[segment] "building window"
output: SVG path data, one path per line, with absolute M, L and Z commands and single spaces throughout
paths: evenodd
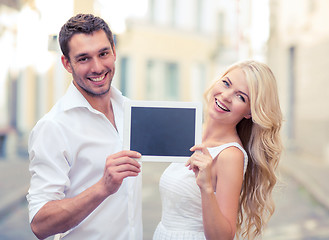
M 148 60 L 146 66 L 146 100 L 179 100 L 180 89 L 178 63 L 170 63 L 161 61 L 153 60 Z
M 191 100 L 194 101 L 198 101 L 202 102 L 203 100 L 203 94 L 205 90 L 206 76 L 206 68 L 205 64 L 201 63 L 195 63 L 191 69 Z
M 202 30 L 202 12 L 203 8 L 202 1 L 204 0 L 196 0 L 196 18 L 195 16 L 196 31 L 201 32 Z
M 163 92 L 162 88 L 163 89 L 162 85 L 163 81 L 163 71 L 162 71 L 160 62 L 153 60 L 148 60 L 146 66 L 146 99 L 149 100 L 162 100 Z
M 153 82 L 152 80 L 154 73 L 154 62 L 152 60 L 148 60 L 150 61 L 147 61 L 146 70 L 146 98 L 149 100 L 153 99 L 152 98 L 153 87 L 152 82 Z
M 165 66 L 165 75 L 164 73 L 165 79 L 165 95 L 168 100 L 178 100 L 179 98 L 179 76 L 178 65 L 175 63 L 166 63 Z
M 149 13 L 150 21 L 151 23 L 155 23 L 155 0 L 149 0 Z
M 129 61 L 128 57 L 122 57 L 120 61 L 120 75 L 121 79 L 120 84 L 120 88 L 123 95 L 128 96 L 128 76 L 129 66 L 128 68 Z
M 177 5 L 176 0 L 172 0 L 170 1 L 169 14 L 170 14 L 169 18 L 170 26 L 173 27 L 177 27 Z
M 218 42 L 219 47 L 222 47 L 224 43 L 224 20 L 225 22 L 224 14 L 225 13 L 222 12 L 218 13 L 217 18 L 217 23 L 218 27 L 217 25 Z

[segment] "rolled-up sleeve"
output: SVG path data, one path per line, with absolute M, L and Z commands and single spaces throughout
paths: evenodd
M 29 204 L 29 221 L 31 222 L 38 211 L 48 202 L 54 200 L 62 200 L 65 196 L 65 190 L 70 187 L 70 180 L 68 176 L 70 170 L 69 151 L 67 141 L 63 132 L 56 122 L 48 120 L 43 121 L 38 123 L 32 131 L 29 140 L 29 153 L 30 165 L 29 170 L 31 175 L 31 179 L 29 191 L 27 195 L 27 199 Z

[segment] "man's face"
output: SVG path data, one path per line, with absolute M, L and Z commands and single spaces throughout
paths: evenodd
M 84 34 L 82 33 L 73 35 L 69 43 L 69 53 L 70 61 L 63 56 L 62 61 L 65 68 L 72 74 L 74 83 L 78 89 L 87 99 L 90 98 L 101 97 L 109 93 L 113 76 L 114 76 L 116 55 L 114 47 L 112 50 L 110 42 L 102 29 L 91 34 Z

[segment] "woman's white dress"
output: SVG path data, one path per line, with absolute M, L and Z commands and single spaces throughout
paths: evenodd
M 196 181 L 194 172 L 186 167 L 184 163 L 171 163 L 161 176 L 159 186 L 162 203 L 162 217 L 160 222 L 157 227 L 153 236 L 153 240 L 194 240 L 205 239 L 203 227 L 201 201 L 201 193 Z M 213 158 L 215 158 L 222 150 L 233 146 L 239 148 L 244 154 L 244 173 L 247 167 L 248 159 L 247 154 L 243 148 L 237 143 L 233 142 L 234 143 L 228 143 L 217 147 L 207 148 Z

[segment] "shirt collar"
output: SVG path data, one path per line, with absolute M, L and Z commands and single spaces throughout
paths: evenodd
M 64 97 L 68 100 L 63 102 L 65 102 L 64 109 L 64 111 L 69 110 L 75 108 L 83 107 L 87 108 L 91 111 L 95 111 L 95 110 L 89 103 L 81 93 L 72 82 L 71 82 Z M 112 86 L 111 87 L 111 101 L 115 101 L 117 104 L 122 105 L 124 101 L 124 97 L 123 97 L 121 92 L 116 88 Z

